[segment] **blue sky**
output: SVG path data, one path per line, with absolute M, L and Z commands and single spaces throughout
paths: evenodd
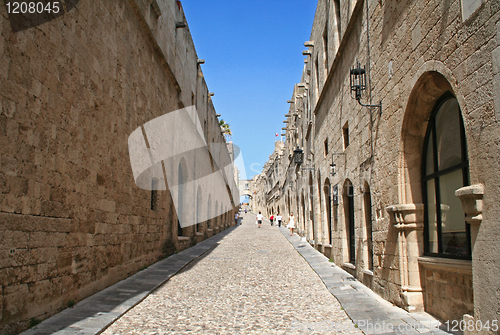
M 207 60 L 202 69 L 210 92 L 214 92 L 213 102 L 216 110 L 231 127 L 233 142 L 240 147 L 245 164 L 246 177 L 250 178 L 259 173 L 274 149 L 275 133 L 280 133 L 289 107 L 288 101 L 292 95 L 293 85 L 299 82 L 304 64 L 303 43 L 309 39 L 317 3 L 315 0 L 235 1 L 222 0 L 202 1 L 183 0 L 182 4 L 199 58 Z

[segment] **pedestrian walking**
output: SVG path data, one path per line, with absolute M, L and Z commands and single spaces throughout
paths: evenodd
M 289 220 L 287 227 L 288 228 L 290 229 L 290 236 L 293 236 L 293 231 L 295 227 L 295 217 L 293 215 L 293 211 L 290 215 Z
M 278 213 L 278 215 L 276 217 L 277 223 L 278 221 L 278 226 L 281 227 L 282 220 L 282 216 Z
M 273 225 L 274 215 L 271 215 L 270 218 L 270 223 L 272 227 Z
M 247 208 L 245 208 L 245 214 L 247 214 Z
M 238 224 L 238 222 L 239 214 L 237 213 L 235 213 L 235 219 L 234 217 L 235 221 L 235 226 L 239 225 Z
M 261 211 L 259 211 L 259 214 L 257 216 L 257 220 L 258 228 L 260 228 L 262 223 L 263 218 L 263 214 L 262 216 Z

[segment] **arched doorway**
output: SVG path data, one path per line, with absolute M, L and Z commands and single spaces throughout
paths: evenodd
M 207 208 L 207 229 L 211 229 L 212 215 L 212 202 L 211 195 L 210 193 L 208 197 Z
M 183 236 L 183 230 L 182 225 L 185 225 L 187 211 L 186 207 L 188 204 L 186 185 L 188 175 L 187 166 L 186 162 L 184 158 L 182 158 L 178 166 L 178 176 L 177 185 L 178 189 L 177 208 L 176 207 L 177 213 L 177 236 Z
M 214 227 L 216 230 L 219 226 L 219 217 L 220 219 L 219 207 L 218 200 L 215 201 L 214 223 Z
M 323 223 L 324 221 L 324 215 L 322 201 L 322 194 L 321 179 L 321 175 L 319 170 L 318 168 L 317 175 L 317 189 L 318 217 L 318 242 L 320 243 L 324 243 L 324 234 L 325 234 L 324 230 L 325 228 Z
M 332 201 L 331 196 L 331 187 L 328 177 L 325 181 L 324 185 L 324 192 L 326 216 L 327 222 L 328 240 L 328 244 L 331 246 L 333 242 L 332 239 L 332 216 L 331 205 Z
M 302 221 L 302 231 L 305 231 L 306 223 L 305 203 L 304 198 L 304 193 L 302 189 L 301 199 L 301 203 Z
M 371 206 L 372 208 L 371 194 L 369 185 L 366 181 L 364 185 L 363 199 L 364 207 L 365 229 L 365 235 L 366 239 L 365 244 L 366 263 L 366 268 L 371 271 L 373 271 L 373 251 L 372 228 L 372 213 Z
M 347 249 L 347 258 L 348 262 L 355 265 L 356 261 L 355 246 L 356 248 L 355 239 L 355 227 L 354 204 L 354 190 L 351 180 L 347 179 L 344 184 L 343 196 L 344 208 L 345 227 L 346 231 Z
M 311 224 L 311 229 L 309 233 L 310 239 L 313 240 L 315 239 L 315 228 L 313 204 L 314 204 L 313 189 L 313 182 L 312 173 L 310 173 L 309 176 L 309 220 Z
M 201 186 L 199 186 L 197 190 L 196 211 L 196 217 L 195 232 L 199 232 L 199 224 L 202 219 L 202 193 Z

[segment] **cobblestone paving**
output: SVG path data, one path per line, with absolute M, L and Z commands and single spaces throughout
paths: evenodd
M 241 225 L 217 244 L 215 248 L 195 263 L 190 265 L 163 285 L 106 330 L 103 334 L 305 334 L 333 333 L 338 334 L 363 334 L 351 321 L 317 275 L 276 227 L 271 227 L 268 222 L 258 229 L 253 214 L 245 214 Z

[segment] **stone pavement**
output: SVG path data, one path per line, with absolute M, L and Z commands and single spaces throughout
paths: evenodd
M 242 225 L 225 231 L 192 247 L 155 264 L 133 276 L 118 283 L 84 300 L 49 319 L 23 334 L 159 334 L 186 333 L 219 334 L 312 334 L 337 333 L 361 334 L 360 328 L 366 333 L 413 334 L 428 332 L 435 334 L 447 334 L 438 329 L 428 328 L 429 322 L 437 322 L 426 314 L 408 313 L 394 306 L 376 295 L 297 236 L 290 237 L 286 228 L 271 227 L 268 222 L 257 228 L 254 214 L 242 214 Z M 395 330 L 389 329 L 389 322 Z

